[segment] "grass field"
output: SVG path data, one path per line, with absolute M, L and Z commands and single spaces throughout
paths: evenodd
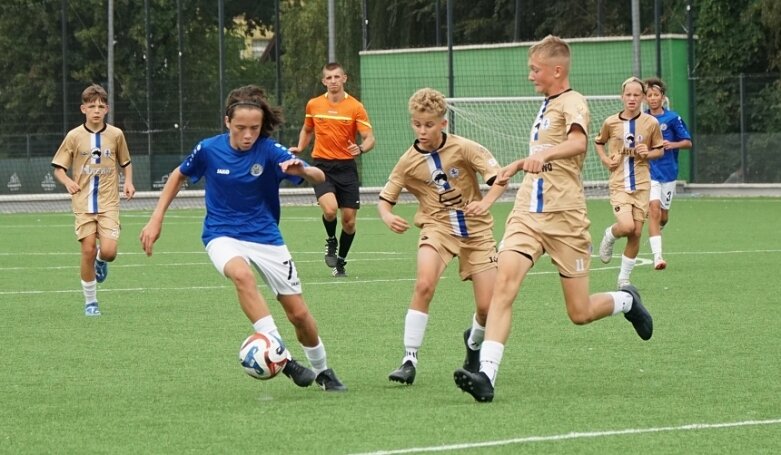
M 0 453 L 286 453 L 326 454 L 447 452 L 516 454 L 521 453 L 778 453 L 781 441 L 781 291 L 777 280 L 781 256 L 781 199 L 744 199 L 676 198 L 670 224 L 663 233 L 668 270 L 653 271 L 646 239 L 633 278 L 656 322 L 653 340 L 643 343 L 621 316 L 580 327 L 568 322 L 557 275 L 547 256 L 532 270 L 515 305 L 514 326 L 498 379 L 496 399 L 492 404 L 478 404 L 455 387 L 451 372 L 463 362 L 462 333 L 472 317 L 472 286 L 458 281 L 455 264 L 448 269 L 435 297 L 414 386 L 391 385 L 386 376 L 401 361 L 403 322 L 414 282 L 417 229 L 398 236 L 382 225 L 373 206 L 363 208 L 346 279 L 334 280 L 322 260 L 323 235 L 317 207 L 284 208 L 282 228 L 304 284 L 304 295 L 318 322 L 331 365 L 350 389 L 346 394 L 327 394 L 316 388 L 299 389 L 283 376 L 264 382 L 251 379 L 240 368 L 236 353 L 252 328 L 239 309 L 232 286 L 214 270 L 200 243 L 201 210 L 170 211 L 153 258 L 143 256 L 137 238 L 149 212 L 124 212 L 120 254 L 98 292 L 103 317 L 85 318 L 78 276 L 78 245 L 73 236 L 71 214 L 0 214 Z M 613 289 L 619 260 L 605 267 L 595 256 L 591 276 L 592 291 Z M 592 201 L 589 206 L 594 243 L 613 218 L 607 201 Z M 272 302 L 273 312 L 294 356 L 304 357 L 279 306 Z M 510 205 L 496 205 L 497 236 Z M 397 212 L 410 219 L 415 206 L 398 206 Z

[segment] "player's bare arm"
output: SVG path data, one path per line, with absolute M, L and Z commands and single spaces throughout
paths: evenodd
M 156 206 L 148 222 L 141 231 L 139 237 L 142 248 L 148 256 L 152 256 L 153 245 L 160 236 L 164 217 L 167 210 L 171 203 L 178 193 L 186 178 L 180 171 L 179 168 L 175 168 L 169 175 Z
M 282 171 L 288 174 L 301 177 L 311 184 L 318 184 L 325 181 L 325 174 L 319 169 L 312 166 L 305 166 L 303 161 L 297 158 L 295 158 L 283 162 L 279 164 Z
M 478 201 L 472 201 L 467 204 L 463 212 L 468 216 L 479 216 L 488 212 L 493 204 L 504 192 L 506 188 L 507 180 L 502 183 L 498 182 L 499 176 L 497 175 L 488 191 L 482 199 Z
M 72 195 L 78 193 L 80 189 L 79 185 L 69 177 L 64 169 L 59 167 L 55 167 L 54 172 L 54 176 L 60 183 L 64 185 L 68 193 Z
M 291 147 L 288 149 L 291 153 L 296 154 L 302 153 L 311 142 L 313 135 L 313 128 L 308 127 L 304 125 L 301 130 L 299 134 L 299 138 L 297 146 Z
M 382 220 L 391 231 L 400 234 L 404 233 L 409 227 L 409 223 L 403 218 L 392 213 L 392 205 L 388 202 L 380 198 L 378 205 L 378 211 Z
M 124 179 L 123 192 L 127 200 L 130 200 L 134 197 L 136 190 L 133 183 L 133 177 L 132 164 L 128 164 L 124 169 Z
M 587 150 L 588 138 L 582 127 L 578 124 L 573 124 L 567 136 L 567 139 L 562 142 L 539 153 L 530 156 L 525 159 L 528 161 L 533 158 L 543 164 L 554 160 L 570 158 L 581 154 L 585 154 Z M 523 168 L 528 172 L 535 172 L 527 169 L 531 164 L 531 163 Z M 542 168 L 541 166 L 536 172 L 540 172 Z

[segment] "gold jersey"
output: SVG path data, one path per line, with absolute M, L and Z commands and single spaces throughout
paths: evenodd
M 646 144 L 649 151 L 663 147 L 663 138 L 659 124 L 655 117 L 642 112 L 630 119 L 624 119 L 620 113 L 612 115 L 605 120 L 594 142 L 606 147 L 606 153 L 610 158 L 620 154 L 622 158 L 621 163 L 611 174 L 609 178 L 609 186 L 611 193 L 618 191 L 632 193 L 639 189 L 650 189 L 650 165 L 648 160 L 636 154 L 635 149 L 638 144 Z
M 130 164 L 130 156 L 123 132 L 119 128 L 106 124 L 101 131 L 93 132 L 84 125 L 75 128 L 68 132 L 52 160 L 52 165 L 71 171 L 71 177 L 82 189 L 72 196 L 72 206 L 74 213 L 101 213 L 112 210 L 117 210 L 119 206 L 119 167 L 124 167 Z
M 392 204 L 396 203 L 402 190 L 406 188 L 418 200 L 419 204 L 414 220 L 415 225 L 421 228 L 432 225 L 443 228 L 452 235 L 466 238 L 493 228 L 493 219 L 489 212 L 480 216 L 465 216 L 463 210 L 468 203 L 482 199 L 477 174 L 481 176 L 484 182 L 491 183 L 501 168 L 491 153 L 482 145 L 460 136 L 443 134 L 443 142 L 438 150 L 431 152 L 421 150 L 414 144 L 400 157 L 379 197 Z
M 585 209 L 586 205 L 581 173 L 585 157 L 585 153 L 568 158 L 558 159 L 544 164 L 543 171 L 538 174 L 526 173 L 516 197 L 514 210 L 539 213 L 564 211 L 575 209 Z M 563 93 L 546 98 L 541 106 L 530 132 L 529 155 L 540 153 L 565 141 L 573 125 L 578 124 L 587 135 L 590 115 L 585 97 L 579 93 L 569 89 Z

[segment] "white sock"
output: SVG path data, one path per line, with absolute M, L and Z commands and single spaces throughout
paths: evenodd
M 620 280 L 629 280 L 632 271 L 636 263 L 636 258 L 629 258 L 623 255 L 622 255 L 621 259 L 622 259 L 620 271 L 618 278 Z
M 482 343 L 480 355 L 480 371 L 486 374 L 490 380 L 492 385 L 495 385 L 496 377 L 498 373 L 499 366 L 503 357 L 504 345 L 495 341 L 486 340 Z
M 612 315 L 615 315 L 619 313 L 626 313 L 631 310 L 633 301 L 632 295 L 627 292 L 620 291 L 607 293 L 612 297 L 614 305 L 614 309 Z
M 97 302 L 96 294 L 97 292 L 97 281 L 95 280 L 88 282 L 81 280 L 81 283 L 85 300 L 85 305 L 90 303 Z
M 649 238 L 650 247 L 652 252 L 655 259 L 661 257 L 662 251 L 662 238 L 659 234 L 658 236 L 653 236 Z
M 613 235 L 612 230 L 612 225 L 605 230 L 605 232 L 604 236 L 607 241 L 612 244 L 616 241 L 616 237 Z
M 467 342 L 469 349 L 474 350 L 479 350 L 481 346 L 484 339 L 485 331 L 485 327 L 480 325 L 477 321 L 476 316 L 477 315 L 473 315 L 472 327 L 471 328 L 470 335 Z
M 405 355 L 402 362 L 410 361 L 417 367 L 417 353 L 422 344 L 428 320 L 429 315 L 420 311 L 409 309 L 406 315 L 405 320 L 404 342 L 405 348 Z
M 312 366 L 313 370 L 317 374 L 327 369 L 326 351 L 322 342 L 318 337 L 318 344 L 313 347 L 302 346 L 306 356 Z
M 281 340 L 282 338 L 274 321 L 272 316 L 269 315 L 258 320 L 253 323 L 254 330 L 257 332 L 261 332 L 269 334 Z

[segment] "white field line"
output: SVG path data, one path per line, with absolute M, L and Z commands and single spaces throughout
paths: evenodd
M 555 435 L 541 436 L 531 436 L 499 440 L 470 443 L 463 443 L 401 449 L 395 449 L 358 453 L 351 455 L 387 455 L 450 451 L 525 444 L 531 443 L 550 442 L 589 438 L 601 438 L 605 437 L 653 433 L 670 432 L 693 431 L 713 430 L 742 427 L 776 425 L 781 424 L 781 418 L 764 420 L 754 420 L 720 423 L 698 423 L 673 426 L 642 428 L 632 428 L 615 430 L 580 432 L 573 432 Z

